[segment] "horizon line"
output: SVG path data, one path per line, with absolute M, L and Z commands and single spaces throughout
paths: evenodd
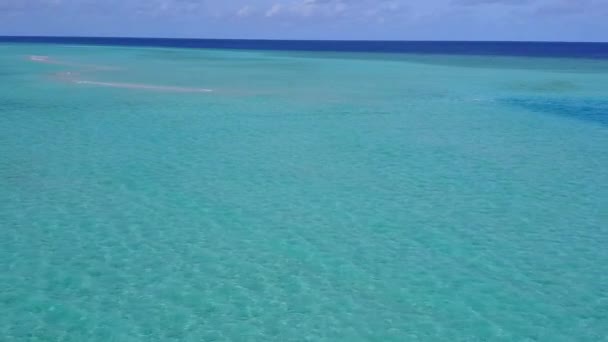
M 450 40 L 436 40 L 414 39 L 401 40 L 397 39 L 369 40 L 371 39 L 306 39 L 298 38 L 288 39 L 266 38 L 224 38 L 182 37 L 147 37 L 125 36 L 85 36 L 45 35 L 6 35 L 0 34 L 0 39 L 5 38 L 64 38 L 68 39 L 72 38 L 79 39 L 128 39 L 151 40 L 167 39 L 172 40 L 195 40 L 218 41 L 276 41 L 329 42 L 402 42 L 406 43 L 411 42 L 446 43 L 544 43 L 591 44 L 608 44 L 608 41 L 569 41 L 547 40 L 462 40 L 458 39 Z

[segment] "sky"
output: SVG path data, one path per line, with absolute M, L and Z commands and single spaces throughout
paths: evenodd
M 223 0 L 0 0 L 0 35 L 34 35 L 142 37 L 305 39 L 413 40 L 461 40 L 608 41 L 608 0 Z

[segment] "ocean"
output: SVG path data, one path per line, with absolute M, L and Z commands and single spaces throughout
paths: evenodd
M 245 41 L 93 38 L 1 38 L 0 43 L 0 341 L 608 341 L 608 44 L 578 43 Z

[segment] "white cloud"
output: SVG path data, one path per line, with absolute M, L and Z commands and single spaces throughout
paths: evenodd
M 245 5 L 238 10 L 236 14 L 238 17 L 242 17 L 242 18 L 250 16 L 255 12 L 254 8 L 248 5 Z
M 275 17 L 282 16 L 289 17 L 293 19 L 314 17 L 329 18 L 341 17 L 353 19 L 364 19 L 369 18 L 371 14 L 378 17 L 382 16 L 381 21 L 397 16 L 403 11 L 402 0 L 293 0 L 289 2 L 278 2 L 272 5 L 266 12 L 266 17 Z
M 277 15 L 282 12 L 283 8 L 283 5 L 278 3 L 276 3 L 267 11 L 266 12 L 266 17 L 272 17 Z

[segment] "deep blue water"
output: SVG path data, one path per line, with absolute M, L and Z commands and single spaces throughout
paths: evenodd
M 147 46 L 189 48 L 244 49 L 267 50 L 324 51 L 361 52 L 402 53 L 475 55 L 523 56 L 546 57 L 560 57 L 608 59 L 608 43 L 568 42 L 476 42 L 454 41 L 334 41 L 326 40 L 322 41 L 302 40 L 250 40 L 228 39 L 178 39 L 156 38 L 125 38 L 103 37 L 6 37 L 0 36 L 0 42 L 47 43 L 66 44 L 107 45 L 132 46 Z
M 505 103 L 536 112 L 546 113 L 564 116 L 594 122 L 608 126 L 608 101 L 605 99 L 594 99 L 584 98 L 580 99 L 576 98 L 534 97 L 529 98 L 523 97 L 521 98 L 510 98 L 503 101 Z

